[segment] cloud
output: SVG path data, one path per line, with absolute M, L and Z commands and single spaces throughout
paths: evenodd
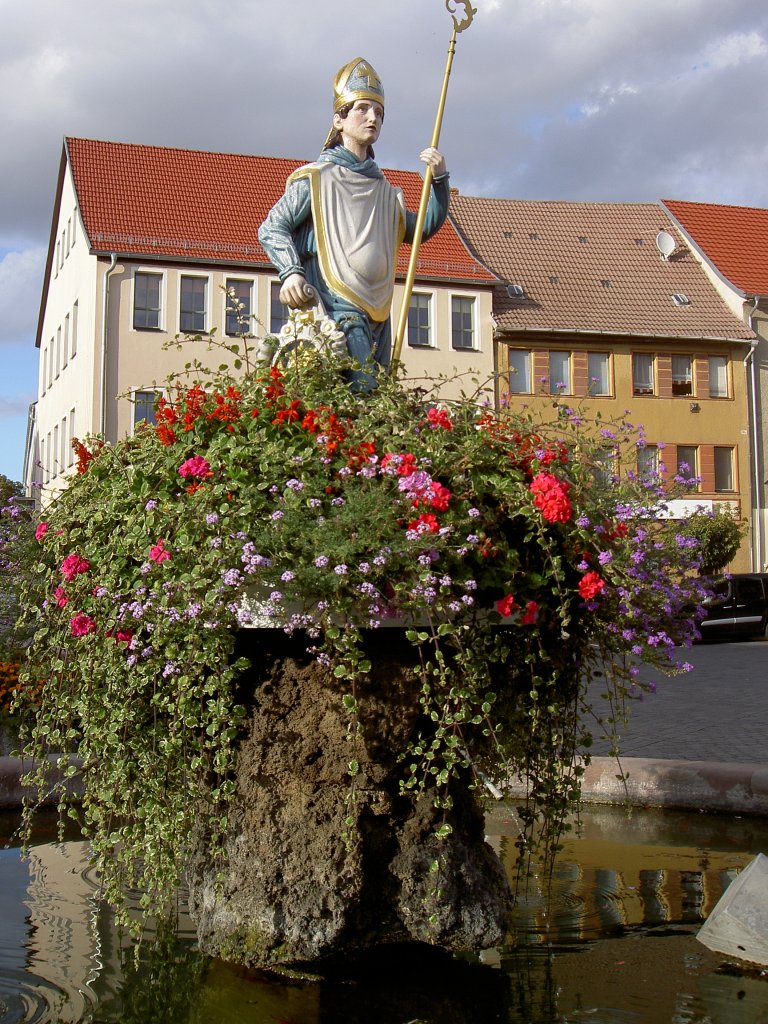
M 704 53 L 703 60 L 704 64 L 719 70 L 737 66 L 742 63 L 758 57 L 765 57 L 768 51 L 765 40 L 759 32 L 754 31 L 747 33 L 733 33 L 708 45 Z
M 14 251 L 6 252 L 0 261 L 0 346 L 26 342 L 31 345 L 34 339 L 37 323 L 46 251 L 42 246 L 18 252 Z

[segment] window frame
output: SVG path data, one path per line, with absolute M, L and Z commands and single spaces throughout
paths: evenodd
M 450 327 L 451 349 L 455 351 L 479 351 L 477 323 L 477 296 L 458 293 L 453 293 L 450 297 Z M 455 324 L 456 315 L 466 317 L 466 311 L 455 310 L 456 303 L 467 303 L 469 307 L 470 326 L 468 330 L 463 324 L 457 331 Z M 470 345 L 457 344 L 459 337 L 464 337 L 468 332 L 470 336 Z
M 178 274 L 177 297 L 178 332 L 187 335 L 210 334 L 210 275 L 206 274 L 190 273 L 185 271 Z M 204 303 L 202 310 L 198 309 L 186 310 L 182 309 L 183 290 L 185 281 L 202 282 Z M 203 327 L 186 328 L 182 326 L 182 320 L 184 315 L 193 316 L 202 316 Z
M 549 394 L 555 396 L 569 396 L 573 395 L 573 354 L 572 350 L 554 349 L 548 350 L 548 378 Z M 559 380 L 554 380 L 553 369 L 553 356 L 560 355 L 565 356 L 565 363 L 567 363 L 567 380 L 562 380 L 563 374 L 558 372 Z M 559 383 L 564 386 L 558 387 Z
M 700 454 L 698 445 L 676 445 L 676 475 L 682 478 L 681 466 L 681 462 L 685 462 L 689 468 L 687 474 L 685 474 L 685 479 L 690 480 L 692 484 L 696 481 L 697 489 L 700 484 L 699 478 L 700 472 Z M 692 458 L 681 459 L 681 452 L 692 453 Z
M 656 481 L 660 479 L 660 450 L 658 444 L 646 444 L 637 448 L 637 455 L 636 466 L 638 478 L 641 482 L 645 480 L 652 479 Z M 650 459 L 646 458 L 646 453 L 652 456 Z
M 166 277 L 165 271 L 151 270 L 139 267 L 134 269 L 132 276 L 131 317 L 132 330 L 138 332 L 155 332 L 164 330 L 165 316 Z M 137 282 L 138 278 L 156 278 L 158 282 L 158 294 L 156 307 L 148 305 L 140 307 L 137 306 Z M 157 312 L 157 324 L 137 324 L 137 314 L 139 310 L 144 313 Z
M 719 445 L 713 446 L 713 488 L 715 493 L 726 493 L 731 494 L 737 492 L 736 481 L 735 446 Z M 718 486 L 721 468 L 723 467 L 718 465 L 718 454 L 727 453 L 729 458 L 728 471 L 729 482 L 730 486 L 726 487 Z
M 709 385 L 708 388 L 708 398 L 715 400 L 721 400 L 730 398 L 729 361 L 728 357 L 723 355 L 708 355 L 707 360 Z M 713 384 L 714 376 L 712 370 L 714 360 L 722 360 L 722 367 L 724 383 L 724 393 L 714 393 L 713 388 Z
M 156 419 L 145 419 L 137 420 L 136 416 L 137 408 L 137 394 L 146 395 L 153 394 L 155 397 L 152 403 L 153 406 L 158 397 L 162 397 L 166 392 L 161 388 L 143 387 L 134 387 L 130 389 L 130 395 L 129 399 L 131 407 L 131 436 L 135 435 L 139 423 L 146 422 L 148 426 L 154 426 L 156 423 Z
M 279 300 L 279 293 L 282 287 L 282 281 L 274 279 L 270 281 L 269 290 L 269 333 L 272 335 L 277 335 L 288 320 L 288 307 Z M 275 326 L 277 318 L 274 313 L 279 305 L 282 312 L 279 318 L 279 325 Z
M 648 353 L 632 352 L 632 393 L 633 397 L 655 397 L 657 393 L 657 385 L 656 358 L 655 354 Z M 650 389 L 644 383 L 639 385 L 637 370 L 638 366 L 638 360 L 648 360 L 650 369 Z
M 612 367 L 611 354 L 609 351 L 591 350 L 587 350 L 587 393 L 590 398 L 605 397 L 613 397 L 613 390 Z M 592 381 L 597 378 L 591 373 L 590 363 L 592 359 L 598 357 L 605 359 L 605 391 L 595 391 L 592 387 Z
M 408 347 L 419 349 L 435 348 L 433 327 L 434 319 L 434 293 L 419 290 L 411 293 L 409 304 L 406 335 Z M 412 312 L 417 312 L 426 309 L 426 325 L 419 323 L 412 325 L 411 318 Z M 426 341 L 412 341 L 412 329 L 420 333 L 426 331 Z M 426 300 L 424 304 L 415 309 L 413 305 L 414 299 Z
M 240 336 L 253 337 L 253 317 L 255 310 L 256 283 L 254 278 L 232 275 L 226 275 L 225 280 L 223 315 L 223 332 L 226 337 L 233 338 Z M 247 302 L 247 309 L 238 314 L 229 309 L 230 303 L 229 288 L 235 285 L 245 285 L 248 291 Z M 230 321 L 236 324 L 238 330 L 230 331 Z M 238 316 L 242 317 L 246 322 L 238 324 L 236 320 Z M 234 301 L 242 301 L 242 298 L 238 297 Z
M 695 375 L 694 358 L 691 354 L 683 353 L 675 353 L 671 355 L 671 381 L 672 397 L 677 397 L 690 398 L 695 396 Z M 679 366 L 680 360 L 687 360 L 687 375 L 681 376 L 679 372 L 675 374 L 675 365 L 677 360 Z M 683 389 L 687 386 L 687 390 Z
M 533 351 L 530 349 L 526 349 L 509 346 L 507 363 L 508 367 L 508 389 L 510 394 L 519 395 L 529 395 L 533 394 Z M 513 352 L 523 357 L 526 364 L 525 372 L 527 381 L 527 387 L 518 389 L 513 388 L 512 383 L 512 379 L 522 379 L 519 374 L 516 368 L 512 366 L 512 358 Z

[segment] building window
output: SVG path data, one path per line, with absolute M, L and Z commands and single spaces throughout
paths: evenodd
M 654 482 L 658 479 L 659 473 L 659 451 L 657 445 L 646 445 L 637 449 L 637 470 L 639 479 L 643 482 Z
M 206 311 L 207 279 L 195 276 L 182 275 L 180 281 L 180 307 L 179 330 L 185 333 L 202 333 L 206 331 Z
M 59 425 L 57 424 L 53 428 L 52 455 L 51 465 L 52 467 L 52 476 L 55 477 L 58 473 L 58 467 L 57 463 L 59 443 Z
M 40 360 L 40 390 L 41 396 L 45 394 L 47 386 L 48 347 L 44 346 L 41 353 Z
M 154 390 L 138 390 L 133 393 L 132 399 L 133 407 L 133 423 L 134 431 L 139 424 L 144 423 L 151 425 L 156 424 L 155 405 L 158 395 Z
M 633 394 L 636 396 L 651 396 L 655 394 L 654 383 L 654 357 L 651 355 L 634 353 L 632 357 L 633 369 Z
M 727 364 L 727 358 L 723 356 L 711 356 L 708 358 L 709 372 L 709 396 L 712 398 L 728 398 Z
M 60 441 L 61 439 L 59 462 L 60 470 L 63 471 L 67 462 L 67 420 L 66 416 L 61 419 L 61 426 Z
M 64 327 L 62 351 L 62 368 L 67 366 L 69 357 L 68 353 L 69 349 L 70 323 L 70 314 L 66 314 L 64 322 Z
M 75 409 L 71 408 L 69 415 L 69 429 L 68 433 L 69 437 L 67 464 L 70 468 L 74 463 L 74 450 L 72 446 L 72 441 L 75 436 Z
M 73 212 L 72 221 L 72 231 L 71 246 L 74 247 L 76 240 L 77 211 L 76 207 Z
M 52 337 L 48 355 L 48 387 L 51 388 L 53 381 L 53 374 L 55 343 L 55 338 Z
M 672 392 L 673 396 L 691 396 L 693 392 L 692 360 L 691 356 L 685 355 L 673 355 L 671 360 L 672 364 Z
M 277 335 L 288 320 L 288 307 L 283 304 L 280 300 L 281 283 L 273 282 L 270 288 L 270 333 Z
M 698 455 L 696 446 L 685 446 L 677 445 L 677 476 L 686 481 L 692 481 L 698 476 Z
M 509 391 L 513 394 L 528 394 L 532 393 L 531 368 L 531 351 L 515 349 L 509 349 Z
M 735 491 L 734 480 L 733 459 L 734 449 L 730 447 L 714 447 L 714 460 L 715 492 L 731 492 Z
M 451 296 L 451 343 L 453 349 L 470 350 L 475 347 L 474 316 L 475 302 L 474 298 Z
M 431 295 L 423 293 L 412 293 L 409 306 L 407 322 L 407 331 L 408 345 L 412 347 L 431 347 Z
M 229 278 L 226 281 L 226 316 L 225 331 L 228 336 L 246 335 L 251 333 L 253 305 L 252 300 L 253 285 L 251 281 L 239 279 Z
M 58 378 L 60 374 L 61 364 L 61 352 L 62 330 L 59 326 L 56 333 L 55 358 L 55 378 Z
M 155 273 L 137 272 L 134 276 L 134 293 L 133 328 L 137 330 L 146 329 L 159 329 L 161 313 L 161 293 L 162 275 Z
M 570 351 L 549 351 L 549 389 L 551 394 L 571 394 Z
M 78 302 L 75 300 L 72 311 L 70 346 L 70 359 L 75 357 L 77 350 L 78 309 Z
M 607 396 L 611 394 L 610 379 L 610 358 L 607 352 L 589 352 L 587 357 L 588 383 L 588 394 L 599 396 Z
M 617 458 L 616 453 L 612 450 L 607 449 L 594 453 L 593 474 L 596 485 L 606 488 L 612 486 L 616 483 L 617 465 Z

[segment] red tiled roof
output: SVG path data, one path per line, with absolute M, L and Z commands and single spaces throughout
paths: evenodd
M 68 138 L 66 144 L 82 216 L 91 247 L 94 251 L 170 257 L 269 266 L 269 262 L 257 239 L 257 230 L 274 203 L 283 193 L 287 176 L 306 161 L 169 148 Z M 472 257 L 449 222 L 420 249 L 417 274 L 422 278 L 493 282 L 493 275 Z M 408 207 L 418 209 L 422 178 L 415 172 L 384 171 L 389 181 L 403 189 Z M 405 275 L 411 248 L 403 245 L 398 260 L 398 271 Z
M 654 239 L 661 228 L 675 235 L 675 227 L 659 205 L 513 200 L 453 196 L 450 214 L 473 252 L 504 282 L 494 290 L 494 315 L 502 330 L 576 331 L 687 338 L 752 339 L 752 332 L 729 310 L 690 251 L 681 247 L 666 261 L 661 258 Z M 521 285 L 525 293 L 519 298 L 508 297 L 506 283 Z M 675 305 L 672 294 L 687 295 L 690 305 Z
M 768 209 L 743 207 L 683 201 L 663 200 L 664 205 L 687 235 L 708 260 L 736 289 L 749 295 L 768 295 Z

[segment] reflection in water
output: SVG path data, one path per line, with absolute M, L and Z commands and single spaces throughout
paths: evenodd
M 398 947 L 323 965 L 322 974 L 301 977 L 249 971 L 201 956 L 195 949 L 193 928 L 182 912 L 180 929 L 150 931 L 137 961 L 126 949 L 99 897 L 83 842 L 41 843 L 25 863 L 14 849 L 0 851 L 0 1024 L 74 1024 L 83 1020 L 97 1024 L 338 1024 L 485 1024 L 489 1022 L 563 1024 L 589 1021 L 598 1024 L 756 1024 L 768 1022 L 768 985 L 753 978 L 718 971 L 722 959 L 695 941 L 696 931 L 729 883 L 759 850 L 768 850 L 768 822 L 585 807 L 580 830 L 566 841 L 550 880 L 537 875 L 534 864 L 526 890 L 520 892 L 505 946 L 460 960 L 422 946 Z M 493 845 L 510 867 L 515 856 L 513 823 L 497 812 L 487 824 Z

